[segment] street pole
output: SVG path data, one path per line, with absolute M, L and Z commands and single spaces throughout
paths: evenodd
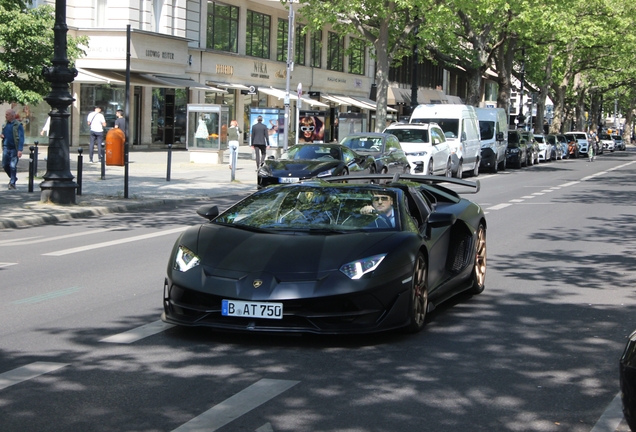
M 288 146 L 290 119 L 290 85 L 291 73 L 293 70 L 293 59 L 294 57 L 293 52 L 294 45 L 293 41 L 294 37 L 294 16 L 293 1 L 289 0 L 288 37 L 287 59 L 286 80 L 286 89 L 284 101 L 285 112 L 284 115 L 284 138 L 283 147 L 286 152 L 287 150 Z
M 69 92 L 69 85 L 74 79 L 77 74 L 77 69 L 69 69 L 68 64 L 67 49 L 66 0 L 56 0 L 54 32 L 54 55 L 52 61 L 52 66 L 43 68 L 42 73 L 46 80 L 51 82 L 51 91 L 45 99 L 51 107 L 50 116 L 49 144 L 47 158 L 47 171 L 43 176 L 44 180 L 40 185 L 42 202 L 51 202 L 57 204 L 75 204 L 77 184 L 70 170 L 69 113 L 67 109 L 75 100 Z
M 128 140 L 129 132 L 130 96 L 130 71 L 131 49 L 130 51 L 131 43 L 131 24 L 127 25 L 126 50 L 126 79 L 125 102 L 125 125 L 124 132 L 125 136 L 124 145 L 124 198 L 129 198 L 129 191 L 128 187 L 129 183 L 129 144 Z

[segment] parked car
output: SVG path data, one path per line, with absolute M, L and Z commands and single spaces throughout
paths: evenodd
M 575 158 L 581 155 L 587 155 L 588 151 L 589 143 L 589 135 L 585 132 L 575 131 L 573 132 L 566 132 L 565 134 L 570 142 L 573 138 L 577 143 L 577 150 Z
M 445 133 L 446 139 L 451 149 L 452 167 L 453 177 L 462 178 L 465 173 L 475 176 L 479 175 L 479 169 L 481 153 L 481 147 L 478 120 L 475 108 L 469 105 L 455 104 L 422 104 L 415 107 L 408 123 L 437 123 Z
M 404 151 L 399 142 L 398 138 L 389 133 L 382 133 L 368 132 L 366 133 L 357 133 L 348 135 L 341 140 L 340 144 L 352 150 L 361 155 L 373 157 L 375 163 L 374 172 L 381 173 L 404 173 L 409 171 L 410 167 Z
M 619 363 L 619 373 L 621 396 L 623 412 L 628 425 L 632 431 L 636 431 L 636 331 L 631 333 Z
M 335 176 L 342 176 L 352 174 L 367 174 L 375 172 L 375 162 L 372 156 L 358 154 L 347 147 L 339 144 L 300 144 L 289 147 L 287 151 L 281 155 L 280 159 L 276 159 L 272 156 L 265 160 L 259 169 L 257 175 L 257 186 L 260 188 L 271 185 L 278 184 L 295 183 L 299 181 L 316 177 Z
M 533 136 L 539 147 L 539 151 L 538 155 L 539 157 L 539 161 L 544 161 L 544 162 L 552 160 L 552 146 L 547 142 L 546 137 L 542 134 L 534 134 Z
M 599 144 L 601 145 L 603 149 L 608 151 L 610 152 L 614 152 L 615 150 L 615 141 L 611 136 L 611 135 L 606 133 L 602 133 L 600 134 L 599 135 Z
M 512 166 L 519 168 L 528 164 L 528 155 L 527 157 L 528 150 L 526 142 L 518 130 L 510 130 L 508 133 L 508 146 L 506 151 L 507 163 Z
M 533 133 L 529 131 L 520 130 L 521 135 L 526 142 L 527 148 L 528 167 L 539 163 L 539 151 L 540 151 L 538 143 L 535 139 Z
M 570 155 L 569 152 L 569 148 L 568 141 L 567 137 L 563 134 L 557 134 L 556 137 L 557 141 L 560 143 L 562 150 L 562 159 L 568 159 Z
M 189 228 L 180 235 L 172 249 L 163 286 L 163 321 L 180 326 L 201 326 L 233 331 L 338 334 L 359 334 L 401 329 L 411 334 L 422 330 L 426 323 L 427 313 L 444 301 L 462 292 L 476 295 L 484 291 L 486 272 L 486 220 L 483 208 L 439 183 L 478 190 L 480 184 L 452 178 L 375 174 L 364 177 L 369 181 L 383 184 L 346 184 L 338 177 L 270 187 L 257 191 L 221 213 L 215 204 L 203 206 L 196 212 L 209 221 Z M 394 224 L 390 225 L 378 202 L 392 211 Z M 370 207 L 377 212 L 361 211 Z
M 480 131 L 481 143 L 481 156 L 480 169 L 489 170 L 495 174 L 500 169 L 505 171 L 507 161 L 506 154 L 507 142 L 508 118 L 506 112 L 503 108 L 476 108 Z
M 385 132 L 395 135 L 405 153 L 410 166 L 410 174 L 439 175 L 448 177 L 452 176 L 451 150 L 443 131 L 436 123 L 399 123 L 391 125 L 385 129 Z
M 558 141 L 557 136 L 553 134 L 549 134 L 545 136 L 547 144 L 551 146 L 551 160 L 559 160 L 563 159 L 563 148 L 562 144 Z
M 625 151 L 626 149 L 625 143 L 624 142 L 622 136 L 618 135 L 611 135 L 611 136 L 615 143 L 615 148 L 616 150 Z
M 579 156 L 579 144 L 575 136 L 571 135 L 565 135 L 568 140 L 568 152 L 569 158 L 578 158 Z

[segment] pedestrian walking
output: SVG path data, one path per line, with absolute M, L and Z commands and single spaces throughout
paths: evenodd
M 229 168 L 232 169 L 236 168 L 238 148 L 239 146 L 239 137 L 242 132 L 239 127 L 237 120 L 232 120 L 228 129 L 228 145 L 230 149 L 230 164 Z
M 19 159 L 21 158 L 24 144 L 24 128 L 21 122 L 16 119 L 16 112 L 12 109 L 8 109 L 5 113 L 5 117 L 6 121 L 2 128 L 2 133 L 0 137 L 2 140 L 3 153 L 2 164 L 5 171 L 10 179 L 8 186 L 8 190 L 15 190 L 17 179 L 17 167 Z
M 258 170 L 261 164 L 265 160 L 266 156 L 266 149 L 269 148 L 269 134 L 268 127 L 263 124 L 263 117 L 259 115 L 257 118 L 257 123 L 253 125 L 251 133 L 251 146 L 255 149 L 256 165 Z
M 94 111 L 87 116 L 87 122 L 90 128 L 89 160 L 92 164 L 94 162 L 93 158 L 94 146 L 96 143 L 98 147 L 98 155 L 100 162 L 103 157 L 102 148 L 102 144 L 104 140 L 104 127 L 107 125 L 100 106 L 95 106 Z
M 121 110 L 117 110 L 116 113 L 116 118 L 115 122 L 114 127 L 115 128 L 119 129 L 126 134 L 126 119 L 124 118 L 123 111 Z

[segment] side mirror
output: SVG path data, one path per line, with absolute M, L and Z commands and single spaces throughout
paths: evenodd
M 457 221 L 457 216 L 453 214 L 449 213 L 439 213 L 435 212 L 429 215 L 427 222 L 429 226 L 433 228 L 439 228 L 452 225 Z
M 209 220 L 211 220 L 215 218 L 219 215 L 219 211 L 217 206 L 215 205 L 206 205 L 199 207 L 196 212 L 200 216 L 205 218 Z
M 496 135 L 496 141 L 504 141 L 504 133 L 502 132 L 498 132 Z
M 467 140 L 467 137 L 465 132 L 462 132 L 461 135 L 461 139 L 459 139 L 463 142 Z

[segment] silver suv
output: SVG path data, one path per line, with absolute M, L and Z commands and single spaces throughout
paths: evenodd
M 405 124 L 397 123 L 391 125 L 385 129 L 384 133 L 391 133 L 397 137 L 411 167 L 411 174 L 452 176 L 451 163 L 451 151 L 446 139 L 443 131 L 437 123 L 411 123 Z

